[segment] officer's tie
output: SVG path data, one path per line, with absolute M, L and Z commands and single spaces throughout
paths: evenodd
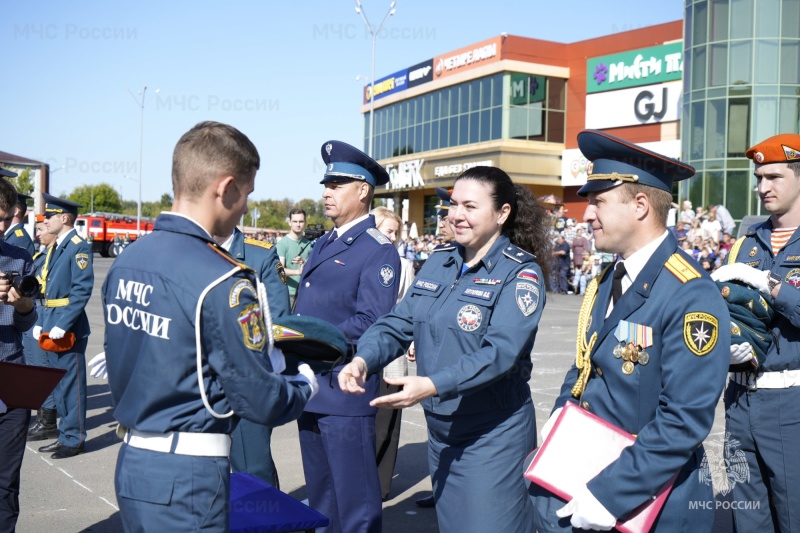
M 623 292 L 622 287 L 622 281 L 626 273 L 626 269 L 623 262 L 618 262 L 615 266 L 612 283 L 612 302 L 614 306 L 622 295 Z
M 324 240 L 321 244 L 319 252 L 322 252 L 327 246 L 338 238 L 338 235 L 336 230 L 334 230 L 331 234 L 328 239 Z

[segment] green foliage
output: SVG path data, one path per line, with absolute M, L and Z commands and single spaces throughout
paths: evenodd
M 122 206 L 122 202 L 116 189 L 112 186 L 106 183 L 102 183 L 97 185 L 84 185 L 76 188 L 66 199 L 81 204 L 83 207 L 79 209 L 79 214 L 91 212 L 105 212 L 120 213 Z
M 281 200 L 271 200 L 251 201 L 248 206 L 248 213 L 245 217 L 245 223 L 253 226 L 250 214 L 255 206 L 260 212 L 260 216 L 255 225 L 260 228 L 289 231 L 288 216 L 289 211 L 295 207 L 299 207 L 307 212 L 307 224 L 326 223 L 331 226 L 330 221 L 324 216 L 324 202 L 321 200 L 316 201 L 308 199 L 304 199 L 298 202 L 294 202 L 288 199 Z
M 30 177 L 31 173 L 29 168 L 25 168 L 22 172 L 20 172 L 17 178 L 8 178 L 9 180 L 15 187 L 18 192 L 24 194 L 29 195 L 33 192 L 34 188 L 33 184 Z

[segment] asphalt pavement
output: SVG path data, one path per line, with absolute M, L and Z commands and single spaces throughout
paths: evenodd
M 115 435 L 115 425 L 107 382 L 89 376 L 87 414 L 88 437 L 85 453 L 69 459 L 53 460 L 36 450 L 50 441 L 28 443 L 23 463 L 20 502 L 21 512 L 17 527 L 17 533 L 117 532 L 121 530 L 114 488 L 114 470 L 120 442 Z M 414 532 L 438 532 L 435 509 L 419 509 L 413 501 L 430 493 L 431 488 L 427 466 L 427 430 L 422 409 L 416 406 L 404 411 L 397 465 L 390 498 L 383 506 L 383 531 L 387 533 Z M 545 308 L 533 352 L 533 372 L 530 382 L 539 430 L 544 425 L 559 391 L 565 373 L 575 359 L 575 338 L 578 311 L 582 300 L 581 296 L 548 294 Z M 296 424 L 292 423 L 275 429 L 272 439 L 272 451 L 278 468 L 282 490 L 301 501 L 306 497 Z M 87 310 L 92 330 L 87 351 L 87 360 L 103 350 L 104 324 L 99 290 L 113 260 L 94 255 L 95 288 Z M 714 429 L 706 441 L 721 442 L 724 434 L 723 410 L 718 406 Z

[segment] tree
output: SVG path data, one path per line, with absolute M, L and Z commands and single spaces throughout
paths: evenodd
M 24 194 L 29 195 L 33 192 L 34 188 L 30 178 L 31 173 L 29 168 L 25 168 L 22 172 L 20 172 L 17 178 L 11 178 L 9 179 L 15 187 L 18 192 Z
M 105 212 L 118 213 L 122 211 L 122 201 L 116 189 L 107 183 L 102 183 L 98 185 L 84 185 L 76 188 L 66 199 L 84 206 L 79 209 L 79 214 L 91 212 Z

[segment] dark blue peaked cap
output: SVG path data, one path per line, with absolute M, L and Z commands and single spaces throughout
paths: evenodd
M 77 215 L 78 213 L 78 208 L 82 207 L 82 205 L 53 196 L 47 193 L 41 193 L 46 203 L 45 210 L 45 214 L 52 214 L 71 213 Z
M 28 200 L 34 200 L 31 196 L 20 193 L 18 193 L 18 203 L 27 205 Z
M 389 182 L 389 175 L 384 168 L 364 152 L 344 142 L 332 140 L 323 144 L 321 148 L 322 158 L 326 165 L 326 169 L 323 179 L 320 183 L 348 181 L 352 180 L 365 181 L 374 187 L 378 185 L 384 185 Z
M 646 149 L 625 140 L 597 130 L 582 130 L 577 137 L 579 148 L 583 155 L 593 163 L 586 184 L 579 189 L 578 194 L 584 196 L 591 192 L 598 192 L 606 190 L 626 182 L 642 184 L 671 192 L 673 182 L 691 178 L 695 173 L 695 169 L 687 164 Z
M 18 177 L 18 174 L 14 172 L 1 167 L 0 168 L 0 176 L 14 178 Z
M 287 373 L 296 373 L 296 366 L 304 362 L 308 364 L 318 373 L 331 370 L 333 366 L 344 361 L 349 352 L 349 346 L 345 337 L 339 328 L 319 318 L 302 315 L 287 315 L 273 318 L 274 344 L 279 347 L 287 358 Z
M 440 201 L 439 205 L 436 206 L 437 210 L 437 216 L 442 217 L 446 217 L 449 213 L 450 202 L 451 196 L 450 192 L 446 189 L 440 187 L 436 187 L 435 191 Z

